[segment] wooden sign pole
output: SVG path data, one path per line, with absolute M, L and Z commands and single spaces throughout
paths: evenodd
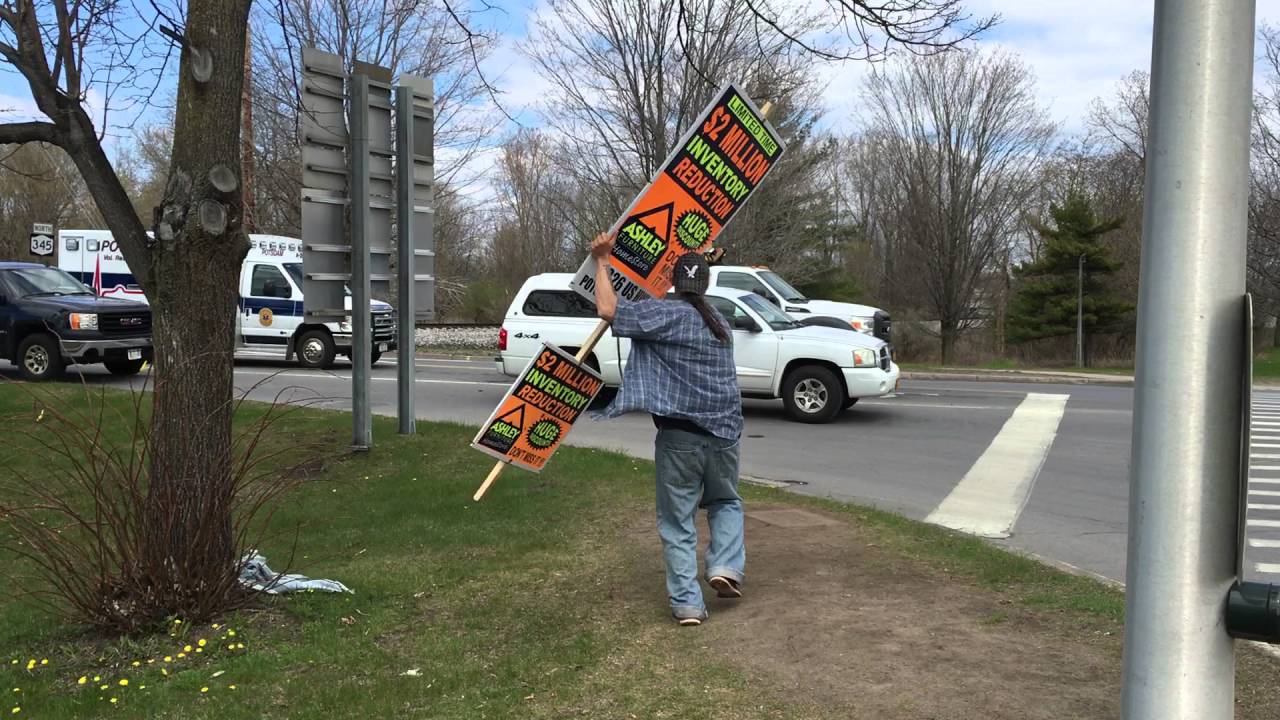
M 608 321 L 601 320 L 587 338 L 575 357 L 576 362 L 581 363 L 589 356 L 610 326 Z M 492 484 L 496 481 L 508 464 L 507 462 L 497 461 L 482 484 L 473 496 L 473 501 L 480 501 Z M 773 103 L 767 100 L 761 108 L 761 114 L 763 119 L 767 120 L 773 108 Z

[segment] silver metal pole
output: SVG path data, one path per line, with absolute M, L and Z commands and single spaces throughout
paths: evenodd
M 413 435 L 416 431 L 414 399 L 416 366 L 415 357 L 416 344 L 415 253 L 416 244 L 413 231 L 415 198 L 414 185 L 415 169 L 413 128 L 414 124 L 414 94 L 412 89 L 402 85 L 396 88 L 396 185 L 398 264 L 398 305 L 399 309 L 397 378 L 399 433 Z
M 1241 342 L 1240 305 L 1244 280 L 1255 0 L 1162 0 L 1156 3 L 1152 62 L 1151 107 L 1140 285 L 1136 382 L 1129 521 L 1122 715 L 1126 720 L 1228 720 L 1233 717 L 1234 647 L 1224 628 L 1224 601 L 1235 575 L 1235 532 L 1238 492 Z
M 1077 366 L 1083 368 L 1084 364 L 1083 335 L 1083 284 L 1085 255 L 1081 254 L 1078 259 L 1078 297 L 1077 320 L 1077 354 Z
M 371 331 L 371 309 L 370 250 L 367 234 L 370 225 L 369 196 L 370 183 L 369 168 L 369 140 L 368 119 L 369 93 L 368 78 L 363 75 L 351 75 L 350 82 L 349 126 L 350 131 L 351 203 L 351 241 L 352 347 L 353 446 L 368 450 L 372 445 L 372 418 L 369 397 L 370 387 L 372 342 Z

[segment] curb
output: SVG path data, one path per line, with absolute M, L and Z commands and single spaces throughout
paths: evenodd
M 1015 371 L 968 372 L 912 371 L 903 371 L 900 376 L 904 380 L 958 380 L 976 382 L 1003 382 L 1041 384 L 1098 385 L 1133 387 L 1134 379 L 1126 376 L 1108 376 L 1100 375 L 1084 376 L 1080 374 L 1064 375 L 1023 373 Z
M 493 361 L 495 353 L 483 354 L 474 354 L 427 352 L 416 352 L 415 357 L 419 359 L 452 360 L 479 361 Z

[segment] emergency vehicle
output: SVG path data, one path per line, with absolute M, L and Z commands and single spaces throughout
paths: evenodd
M 303 312 L 303 273 L 302 244 L 299 239 L 282 236 L 249 234 L 250 249 L 241 269 L 236 332 L 236 358 L 296 360 L 301 366 L 311 368 L 330 368 L 338 355 L 351 357 L 351 316 L 339 322 L 322 323 L 305 319 Z M 108 230 L 67 230 L 58 231 L 57 253 L 58 267 L 90 287 L 99 296 L 148 302 Z M 383 353 L 397 349 L 396 314 L 388 303 L 372 300 L 373 362 L 377 362 Z M 350 312 L 351 298 L 348 291 L 344 307 Z

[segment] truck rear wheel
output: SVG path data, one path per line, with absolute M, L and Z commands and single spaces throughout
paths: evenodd
M 320 330 L 311 330 L 301 334 L 296 343 L 296 352 L 300 366 L 313 369 L 330 369 L 333 365 L 336 352 L 332 337 L 327 332 Z
M 119 376 L 130 376 L 138 374 L 141 370 L 144 364 L 143 360 L 139 359 L 137 360 L 109 360 L 104 362 L 104 365 L 111 374 Z
M 783 383 L 782 390 L 782 400 L 789 416 L 794 420 L 804 423 L 828 423 L 842 410 L 844 392 L 842 384 L 833 372 L 827 368 L 817 365 L 806 365 L 795 369 L 788 374 Z
M 37 333 L 29 336 L 20 343 L 16 359 L 22 376 L 29 381 L 41 381 L 53 379 L 61 375 L 65 367 L 57 339 L 45 333 Z

